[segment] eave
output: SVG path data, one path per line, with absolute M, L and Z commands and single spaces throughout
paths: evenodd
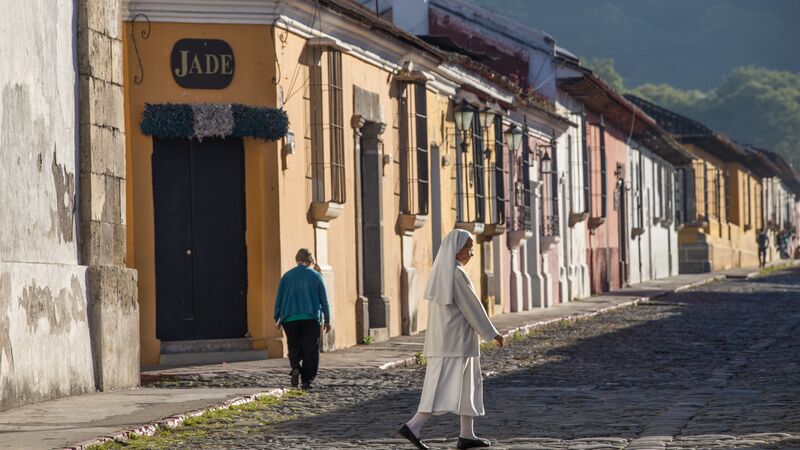
M 586 109 L 602 116 L 605 122 L 630 135 L 653 152 L 675 165 L 684 165 L 692 161 L 693 156 L 665 131 L 649 116 L 636 106 L 608 86 L 599 78 L 588 70 L 582 69 L 584 77 L 564 78 L 558 81 L 559 88 L 577 100 L 583 103 Z

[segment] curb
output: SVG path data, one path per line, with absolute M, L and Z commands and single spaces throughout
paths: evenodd
M 207 412 L 218 410 L 227 409 L 231 407 L 250 403 L 264 397 L 274 397 L 281 398 L 287 389 L 279 388 L 244 396 L 236 397 L 213 405 L 206 408 L 198 409 L 175 415 L 147 424 L 134 428 L 125 430 L 113 435 L 103 436 L 79 443 L 63 447 L 62 450 L 85 450 L 92 446 L 101 445 L 106 442 L 117 440 L 126 440 L 132 435 L 151 436 L 160 430 L 176 428 L 184 423 L 186 419 L 199 416 Z
M 800 266 L 800 260 L 791 260 L 784 263 L 774 264 L 770 266 L 767 266 L 763 269 L 770 269 L 776 272 L 793 268 Z M 748 280 L 761 276 L 761 270 L 757 270 L 757 271 L 749 273 L 742 278 Z

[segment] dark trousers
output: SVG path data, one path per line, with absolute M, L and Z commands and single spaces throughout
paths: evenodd
M 320 332 L 320 324 L 315 320 L 301 320 L 284 323 L 283 325 L 287 338 L 290 364 L 292 369 L 299 369 L 302 382 L 309 383 L 313 381 L 317 374 L 319 362 Z
M 759 265 L 760 267 L 764 267 L 766 263 L 766 255 L 767 249 L 765 248 L 759 248 L 758 254 L 759 258 Z

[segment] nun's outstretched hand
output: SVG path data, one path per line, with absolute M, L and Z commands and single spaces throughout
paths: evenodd
M 503 348 L 504 344 L 504 340 L 503 336 L 498 334 L 498 335 L 495 336 L 494 340 L 496 341 L 498 348 Z

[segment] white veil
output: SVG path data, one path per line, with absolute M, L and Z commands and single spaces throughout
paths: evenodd
M 440 247 L 432 268 L 424 294 L 424 298 L 432 301 L 438 304 L 445 305 L 451 304 L 453 300 L 453 288 L 455 268 L 458 263 L 455 258 L 457 253 L 463 248 L 467 240 L 471 238 L 471 234 L 465 230 L 459 229 L 454 229 L 446 235 Z

